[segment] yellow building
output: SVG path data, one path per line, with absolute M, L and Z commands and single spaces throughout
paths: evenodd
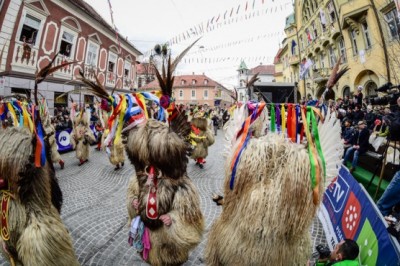
M 336 98 L 352 95 L 359 85 L 364 87 L 363 92 L 365 96 L 376 95 L 375 89 L 389 82 L 395 85 L 400 85 L 400 62 L 398 58 L 400 53 L 400 27 L 399 18 L 394 1 L 388 0 L 295 0 L 294 15 L 287 18 L 285 29 L 287 50 L 286 54 L 282 54 L 281 60 L 287 60 L 288 64 L 282 63 L 282 73 L 290 73 L 299 84 L 299 90 L 302 97 L 319 97 L 325 89 L 325 85 L 329 77 L 332 68 L 340 56 L 342 57 L 341 67 L 348 66 L 350 69 L 333 89 L 334 93 L 327 98 Z M 310 59 L 313 63 L 304 79 L 299 80 L 300 63 Z

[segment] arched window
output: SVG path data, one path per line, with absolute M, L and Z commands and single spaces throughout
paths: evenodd
M 369 81 L 365 87 L 365 89 L 364 96 L 366 96 L 377 95 L 376 88 L 377 90 L 377 86 L 375 82 L 371 81 L 370 82 Z
M 346 86 L 343 90 L 343 98 L 347 96 L 350 97 L 350 87 Z

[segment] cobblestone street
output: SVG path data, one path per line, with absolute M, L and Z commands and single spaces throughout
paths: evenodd
M 134 172 L 133 167 L 127 159 L 123 169 L 116 171 L 109 162 L 105 152 L 96 151 L 92 145 L 89 162 L 80 167 L 73 151 L 62 155 L 65 162 L 65 170 L 60 170 L 59 165 L 56 165 L 56 172 L 64 197 L 64 202 L 62 210 L 62 218 L 72 237 L 77 256 L 81 265 L 122 265 L 146 265 L 132 247 L 128 245 L 128 224 L 125 199 L 128 182 Z M 204 265 L 202 258 L 209 230 L 213 222 L 219 215 L 221 208 L 216 206 L 211 199 L 212 192 L 220 192 L 223 180 L 223 169 L 224 161 L 221 153 L 223 149 L 222 133 L 220 130 L 215 143 L 209 150 L 209 155 L 204 169 L 197 168 L 192 159 L 188 166 L 188 174 L 195 184 L 201 196 L 201 207 L 206 220 L 206 230 L 202 243 L 191 253 L 190 260 L 184 265 Z M 313 245 L 326 242 L 321 224 L 315 219 L 311 229 Z M 10 265 L 2 259 L 0 265 Z

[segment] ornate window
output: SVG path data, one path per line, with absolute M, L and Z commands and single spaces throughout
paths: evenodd
M 368 25 L 365 21 L 363 24 L 362 22 L 362 27 L 365 40 L 365 47 L 366 49 L 370 49 L 372 45 L 371 46 L 371 42 L 370 35 Z
M 384 15 L 385 19 L 386 22 L 388 27 L 389 35 L 392 39 L 399 39 L 400 37 L 400 18 L 398 17 L 396 9 L 392 9 L 392 10 Z
M 98 55 L 99 49 L 99 45 L 91 41 L 89 41 L 88 44 L 86 58 L 86 64 L 89 65 L 96 67 L 97 67 Z
M 73 31 L 67 29 L 62 26 L 61 29 L 60 39 L 59 44 L 59 48 L 60 54 L 66 57 L 70 58 L 74 58 L 75 46 L 76 45 L 77 33 Z
M 325 68 L 325 57 L 323 53 L 321 53 L 320 56 L 320 66 L 321 70 L 323 68 Z
M 107 71 L 113 73 L 115 73 L 116 69 L 117 55 L 111 52 L 109 52 L 108 61 L 108 66 Z
M 30 14 L 26 14 L 24 18 L 22 28 L 19 35 L 19 41 L 26 43 L 28 43 L 36 46 L 37 41 L 39 40 L 38 38 L 39 32 L 41 28 L 41 20 L 37 18 Z
M 347 62 L 346 50 L 344 41 L 342 37 L 338 40 L 339 52 L 342 58 L 342 62 L 345 63 Z
M 353 55 L 357 55 L 358 53 L 357 39 L 356 38 L 357 35 L 354 29 L 352 29 L 348 32 L 350 33 L 350 38 L 352 43 Z
M 332 46 L 330 46 L 329 49 L 329 59 L 330 67 L 334 67 L 335 63 L 336 63 L 335 57 L 334 50 Z

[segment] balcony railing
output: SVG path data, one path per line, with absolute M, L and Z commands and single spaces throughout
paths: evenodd
M 312 75 L 313 81 L 318 83 L 320 82 L 327 81 L 330 75 L 331 71 L 331 69 L 329 68 L 313 68 L 315 69 L 311 69 L 312 73 Z
M 70 64 L 60 69 L 54 73 L 54 77 L 68 79 L 72 79 L 73 70 L 74 64 Z M 62 55 L 58 55 L 55 61 L 55 66 L 66 62 L 70 62 L 72 60 Z
M 113 72 L 107 71 L 106 76 L 106 86 L 114 87 L 116 82 L 116 74 Z
M 123 80 L 123 87 L 124 89 L 128 89 L 132 88 L 134 84 L 133 83 L 131 79 L 125 78 Z
M 291 65 L 295 65 L 299 63 L 300 61 L 299 56 L 297 55 L 292 55 L 289 60 L 289 64 Z
M 24 43 L 15 43 L 14 54 L 15 55 L 12 60 L 12 70 L 14 71 L 30 73 L 34 74 L 36 71 L 37 62 L 38 58 L 38 49 L 36 48 L 32 45 Z
M 85 78 L 89 79 L 90 80 L 95 82 L 95 78 L 97 75 L 97 67 L 96 67 L 92 65 L 85 65 L 84 68 L 84 74 Z

